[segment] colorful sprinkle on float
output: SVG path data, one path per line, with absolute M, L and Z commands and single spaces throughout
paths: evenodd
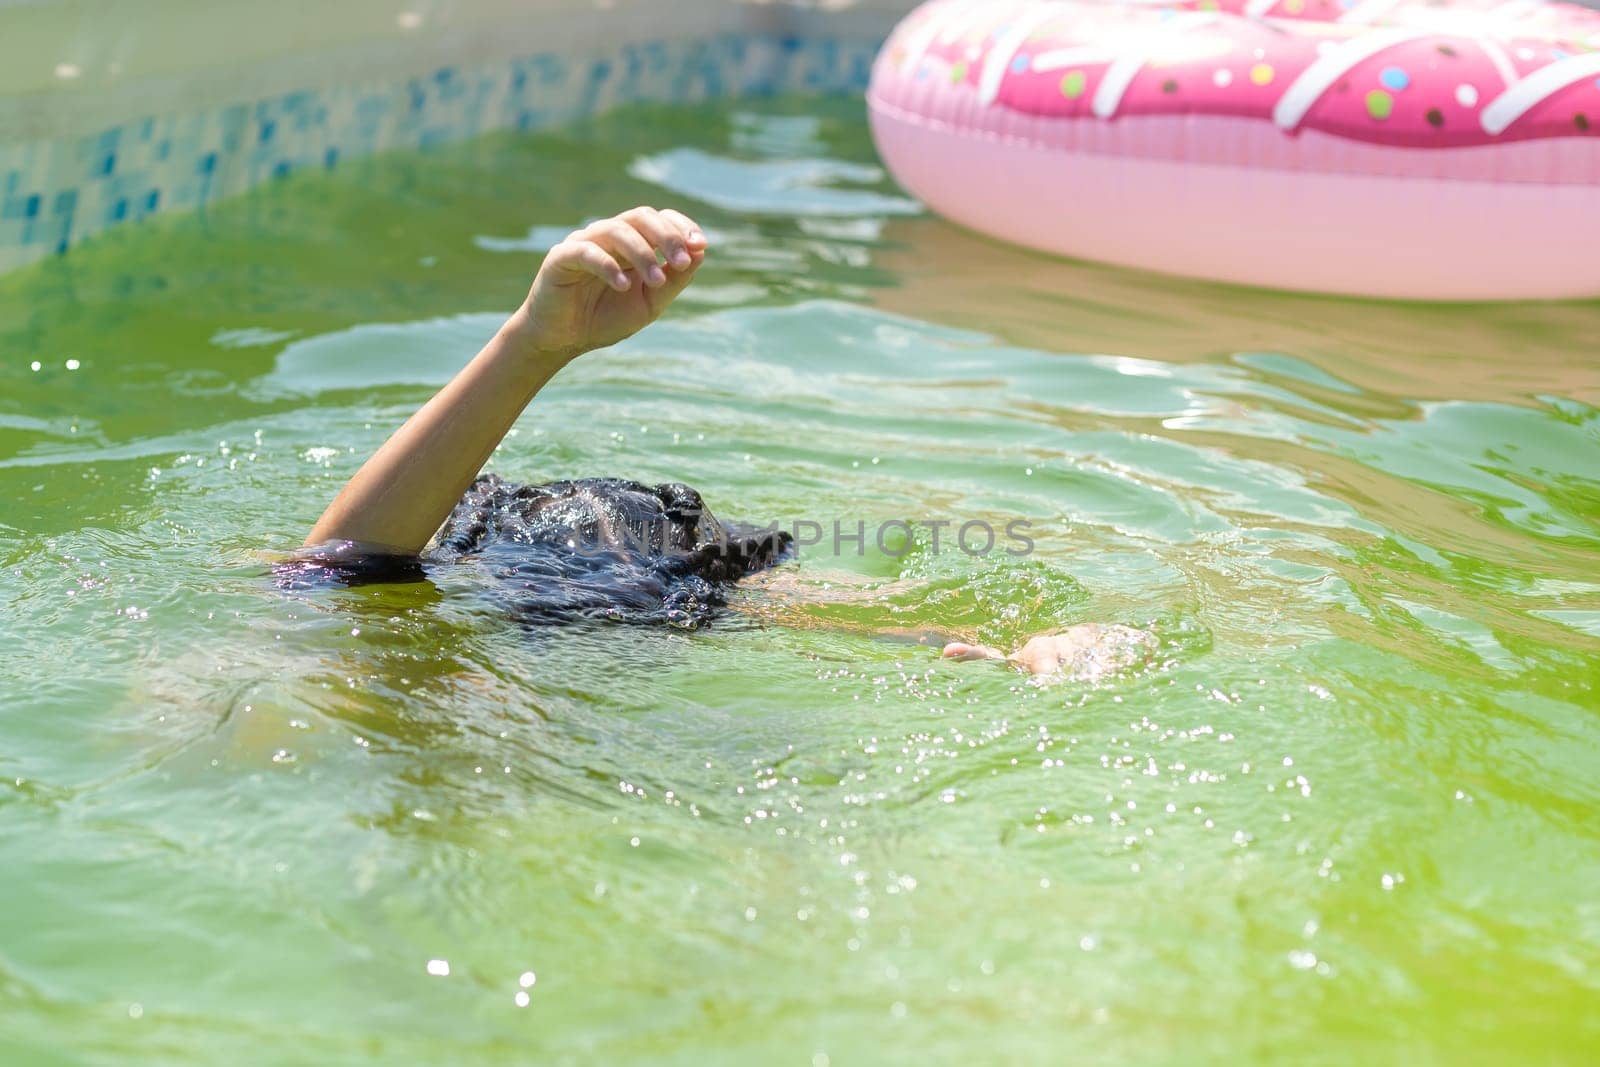
M 1600 13 L 1565 3 L 1516 0 L 932 0 L 910 15 L 891 36 L 875 67 L 869 102 L 879 149 L 899 179 L 936 210 L 975 229 L 1060 254 L 1246 284 L 1431 300 L 1600 296 Z

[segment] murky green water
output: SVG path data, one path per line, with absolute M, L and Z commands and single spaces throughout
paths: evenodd
M 987 243 L 918 213 L 879 175 L 854 102 L 787 101 L 712 110 L 634 110 L 575 137 L 507 138 L 291 179 L 199 216 L 128 229 L 0 284 L 0 1062 L 13 1063 L 764 1063 L 1593 1062 L 1600 1028 L 1600 307 L 1403 307 L 1243 292 L 1047 260 Z M 792 607 L 752 592 L 741 620 L 695 635 L 624 628 L 532 635 L 486 611 L 467 570 L 427 585 L 288 596 L 271 587 L 257 552 L 293 546 L 361 457 L 473 352 L 523 292 L 549 236 L 638 201 L 685 205 L 716 234 L 715 259 L 672 320 L 564 372 L 494 459 L 510 478 L 611 474 L 691 481 L 722 514 L 765 521 L 1034 520 L 1033 556 L 810 551 L 796 574 L 905 578 L 867 604 Z M 1036 688 L 985 664 L 954 666 L 877 630 L 930 628 L 1002 642 L 1083 619 L 1152 625 L 1165 641 L 1165 665 L 1107 683 Z

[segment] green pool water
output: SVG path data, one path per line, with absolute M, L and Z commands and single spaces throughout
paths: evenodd
M 1048 259 L 994 244 L 921 213 L 878 171 L 858 102 L 790 99 L 707 108 L 626 110 L 577 133 L 492 138 L 293 177 L 202 213 L 119 230 L 0 284 L 0 1063 L 534 1064 L 1581 1063 L 1600 1049 L 1600 305 L 1412 307 L 1236 290 Z M 720 514 L 766 522 L 1032 521 L 1032 555 L 821 545 L 790 566 L 793 582 L 883 581 L 863 603 L 792 604 L 750 591 L 726 622 L 697 634 L 624 627 L 531 634 L 488 609 L 470 567 L 415 585 L 296 594 L 274 589 L 261 554 L 294 546 L 345 477 L 518 304 L 549 237 L 639 201 L 690 209 L 718 241 L 702 279 L 666 322 L 561 374 L 492 461 L 512 479 L 611 474 L 695 484 Z M 1093 619 L 1151 627 L 1164 643 L 1159 663 L 1106 681 L 1038 687 L 988 664 L 954 665 L 883 631 L 929 629 L 999 642 Z

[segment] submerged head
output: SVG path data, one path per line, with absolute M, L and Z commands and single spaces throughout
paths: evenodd
M 442 553 L 480 558 L 493 569 L 514 612 L 528 621 L 558 622 L 590 617 L 699 627 L 725 602 L 722 587 L 782 559 L 792 540 L 781 531 L 722 523 L 712 514 L 697 491 L 678 482 L 653 486 L 622 479 L 584 479 L 518 487 L 488 474 L 479 478 L 463 497 L 436 539 Z

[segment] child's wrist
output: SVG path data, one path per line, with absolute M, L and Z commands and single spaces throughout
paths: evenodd
M 522 359 L 532 364 L 558 369 L 585 352 L 582 347 L 558 344 L 532 316 L 524 305 L 513 314 L 502 328 L 501 334 Z

